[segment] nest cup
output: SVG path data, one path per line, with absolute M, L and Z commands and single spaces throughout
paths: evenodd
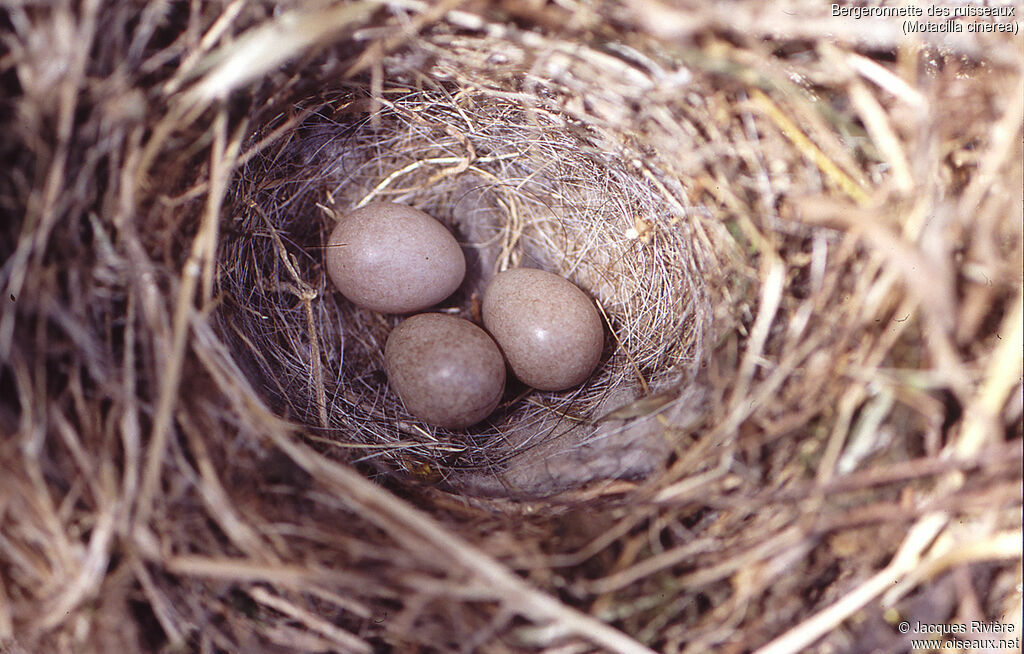
M 326 94 L 285 140 L 247 162 L 233 195 L 231 232 L 224 237 L 220 257 L 226 300 L 218 317 L 221 330 L 272 407 L 330 442 L 356 448 L 359 459 L 371 459 L 460 481 L 470 478 L 452 473 L 477 471 L 476 481 L 485 485 L 489 474 L 505 470 L 529 450 L 563 440 L 563 451 L 594 436 L 597 419 L 648 394 L 681 387 L 695 376 L 711 321 L 706 283 L 709 256 L 692 233 L 691 217 L 669 205 L 661 189 L 645 178 L 636 158 L 610 151 L 579 122 L 526 99 L 512 99 L 440 78 L 422 79 L 418 89 L 398 72 L 376 98 L 367 86 L 350 83 Z M 581 387 L 558 393 L 541 393 L 513 383 L 494 416 L 476 426 L 455 432 L 429 427 L 409 414 L 387 386 L 383 370 L 383 349 L 388 333 L 400 319 L 356 307 L 333 288 L 324 270 L 325 242 L 336 220 L 348 211 L 374 201 L 398 202 L 421 209 L 444 223 L 458 239 L 468 260 L 466 280 L 456 293 L 434 309 L 479 321 L 479 298 L 494 273 L 512 267 L 537 267 L 569 278 L 595 300 L 606 320 L 606 349 L 598 369 Z M 640 462 L 590 474 L 635 476 L 653 470 L 666 447 L 660 434 L 648 434 L 652 455 Z M 582 480 L 579 474 L 562 479 L 557 472 L 543 481 L 524 474 L 514 484 L 521 490 L 552 490 Z M 291 102 L 304 107 L 312 100 L 298 97 Z M 268 124 L 255 138 L 275 128 Z

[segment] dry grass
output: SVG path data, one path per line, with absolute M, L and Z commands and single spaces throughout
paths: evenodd
M 617 168 L 622 160 L 564 133 L 556 115 L 527 111 L 507 100 L 463 90 L 457 100 L 442 87 L 428 92 L 394 85 L 380 98 L 381 112 L 352 122 L 353 105 L 367 106 L 371 98 L 351 93 L 323 100 L 290 138 L 249 159 L 233 203 L 238 238 L 226 239 L 219 259 L 225 263 L 220 278 L 225 302 L 216 317 L 239 357 L 250 359 L 271 403 L 304 424 L 319 427 L 316 436 L 323 442 L 352 450 L 357 462 L 384 458 L 414 470 L 427 468 L 447 478 L 465 469 L 488 469 L 529 447 L 537 447 L 609 412 L 608 401 L 624 404 L 643 394 L 675 388 L 698 369 L 710 315 L 703 271 L 710 267 L 683 215 L 674 217 L 655 187 Z M 442 309 L 478 319 L 480 293 L 495 271 L 528 264 L 558 271 L 590 291 L 609 320 L 614 343 L 598 375 L 580 391 L 567 394 L 537 394 L 514 388 L 497 417 L 468 433 L 424 429 L 383 385 L 383 342 L 399 317 L 384 318 L 351 305 L 332 290 L 322 268 L 322 246 L 338 212 L 383 197 L 420 207 L 450 224 L 470 254 L 468 282 Z
M 0 276 L 4 288 L 0 335 L 0 649 L 7 651 L 619 651 L 899 651 L 910 646 L 896 622 L 1012 621 L 1021 630 L 1022 125 L 1024 106 L 1019 36 L 902 37 L 889 22 L 830 18 L 818 5 L 739 3 L 724 11 L 642 2 L 542 5 L 391 2 L 110 6 L 95 0 L 75 6 L 6 7 L 0 25 L 0 154 L 10 163 L 0 180 Z M 597 299 L 610 327 L 605 361 L 585 387 L 565 395 L 514 390 L 492 420 L 468 433 L 425 429 L 386 391 L 380 348 L 395 319 L 352 308 L 324 281 L 322 243 L 337 215 L 372 198 L 408 202 L 446 221 L 471 253 L 469 281 L 442 310 L 474 318 L 477 295 L 493 272 L 514 265 L 542 266 L 573 279 Z

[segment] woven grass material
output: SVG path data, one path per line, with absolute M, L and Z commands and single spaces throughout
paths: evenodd
M 246 165 L 232 205 L 237 232 L 223 239 L 221 285 L 227 296 L 218 317 L 221 331 L 233 336 L 234 348 L 255 367 L 271 401 L 327 441 L 350 447 L 364 446 L 362 459 L 386 459 L 412 470 L 428 470 L 452 483 L 467 483 L 457 471 L 477 470 L 475 485 L 493 486 L 495 492 L 550 492 L 594 477 L 651 473 L 665 458 L 664 427 L 626 436 L 626 429 L 601 429 L 593 423 L 651 393 L 680 396 L 680 386 L 697 372 L 711 315 L 704 271 L 711 267 L 707 250 L 652 183 L 638 180 L 621 156 L 608 152 L 550 111 L 531 109 L 489 92 L 445 92 L 454 85 L 439 83 L 436 90 L 420 91 L 397 83 L 387 88 L 379 114 L 355 113 L 373 99 L 348 88 L 319 107 L 296 130 L 300 138 L 283 139 Z M 402 318 L 358 309 L 334 290 L 322 269 L 325 236 L 346 210 L 383 199 L 417 206 L 446 223 L 466 246 L 470 269 L 462 289 L 439 309 L 478 321 L 480 296 L 494 272 L 516 266 L 539 267 L 563 274 L 593 295 L 610 326 L 610 350 L 598 373 L 580 389 L 543 395 L 517 385 L 493 419 L 471 430 L 447 431 L 428 428 L 408 413 L 383 379 L 383 345 L 391 328 Z M 576 470 L 528 476 L 523 467 L 538 447 L 580 452 L 566 440 L 607 444 L 592 462 L 572 456 Z M 619 466 L 619 454 L 644 437 L 652 456 Z M 507 478 L 510 459 L 516 479 Z
M 541 651 L 694 652 L 906 649 L 897 622 L 1021 622 L 1022 79 L 1020 38 L 983 34 L 901 36 L 895 22 L 829 18 L 817 5 L 737 3 L 716 10 L 646 3 L 503 6 L 374 2 L 136 8 L 98 2 L 6 11 L 0 60 L 0 154 L 12 164 L 0 178 L 0 282 L 4 286 L 0 338 L 0 643 L 8 651 Z M 429 430 L 404 413 L 381 375 L 381 345 L 397 319 L 351 308 L 325 281 L 322 243 L 339 214 L 372 198 L 406 202 L 447 223 L 471 253 L 469 281 L 442 310 L 472 318 L 486 279 L 505 266 L 536 265 L 571 278 L 599 302 L 609 325 L 607 354 L 592 380 L 572 393 L 512 393 L 490 421 L 466 433 Z

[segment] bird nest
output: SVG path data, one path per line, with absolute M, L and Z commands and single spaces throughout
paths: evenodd
M 229 211 L 234 214 L 234 233 L 222 240 L 220 282 L 226 298 L 218 320 L 237 353 L 260 373 L 251 377 L 278 411 L 299 421 L 324 442 L 362 452 L 355 461 L 382 460 L 455 483 L 503 493 L 545 493 L 601 475 L 637 475 L 653 471 L 667 452 L 663 442 L 645 446 L 613 414 L 654 392 L 676 397 L 698 369 L 711 316 L 706 279 L 715 273 L 710 244 L 699 219 L 708 211 L 684 206 L 655 181 L 644 179 L 640 153 L 614 152 L 552 108 L 539 108 L 463 82 L 456 86 L 440 71 L 426 70 L 435 88 L 419 90 L 401 76 L 403 58 L 382 62 L 398 71 L 372 114 L 373 96 L 365 89 L 342 87 L 310 108 L 289 137 L 251 159 L 243 170 Z M 464 246 L 469 260 L 467 279 L 457 293 L 438 309 L 478 321 L 481 291 L 496 271 L 521 266 L 547 269 L 571 279 L 595 299 L 608 324 L 612 344 L 597 374 L 579 389 L 560 393 L 541 393 L 515 386 L 495 416 L 476 429 L 455 431 L 431 429 L 412 417 L 388 388 L 383 373 L 383 344 L 399 319 L 356 307 L 334 291 L 324 272 L 324 242 L 335 221 L 348 210 L 382 199 L 419 207 L 446 223 Z M 611 460 L 629 446 L 643 448 L 650 453 L 610 470 Z M 554 447 L 581 469 L 552 471 L 550 455 Z M 546 451 L 547 474 L 533 466 L 538 450 Z M 577 446 L 584 441 L 597 449 L 584 455 Z
M 573 651 L 901 651 L 933 627 L 964 625 L 964 639 L 1019 637 L 1021 617 L 1022 83 L 1020 38 L 980 30 L 904 36 L 895 17 L 828 15 L 813 3 L 692 8 L 646 3 L 469 4 L 366 0 L 333 6 L 322 3 L 8 7 L 0 24 L 0 154 L 11 163 L 0 183 L 0 282 L 4 287 L 0 339 L 0 649 L 7 651 Z M 595 300 L 607 327 L 605 355 L 591 379 L 556 394 L 513 386 L 490 419 L 468 430 L 431 429 L 407 413 L 382 374 L 382 345 L 399 318 L 356 308 L 331 288 L 324 266 L 326 235 L 345 212 L 377 199 L 409 204 L 445 222 L 468 255 L 467 281 L 436 310 L 478 320 L 480 292 L 495 273 L 514 266 L 540 267 L 570 279 Z

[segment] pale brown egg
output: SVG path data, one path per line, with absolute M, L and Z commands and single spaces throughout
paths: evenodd
M 404 205 L 382 202 L 369 204 L 353 211 L 341 218 L 329 237 L 325 254 L 327 271 L 333 283 L 343 295 L 358 306 L 386 313 L 409 313 L 422 310 L 441 302 L 459 287 L 465 275 L 466 265 L 463 253 L 456 240 L 444 225 L 426 213 Z
M 579 288 L 564 278 L 541 270 L 520 268 L 508 270 L 495 276 L 485 292 L 482 304 L 483 323 L 500 347 L 515 375 L 526 384 L 540 390 L 562 390 L 579 384 L 586 380 L 598 364 L 603 350 L 604 333 L 601 319 L 592 300 Z
M 506 376 L 505 362 L 496 344 L 483 329 L 464 319 L 437 313 L 426 313 L 413 316 L 400 323 L 389 335 L 385 348 L 385 368 L 391 388 L 401 399 L 408 411 L 429 424 L 454 429 L 468 427 L 484 419 L 495 409 L 503 394 Z

